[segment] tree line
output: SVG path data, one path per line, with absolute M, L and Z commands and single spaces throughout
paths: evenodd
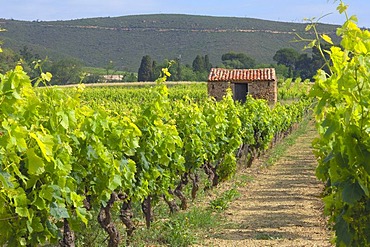
M 35 54 L 29 47 L 25 46 L 17 52 L 8 49 L 3 49 L 3 53 L 0 53 L 0 72 L 7 71 L 14 67 L 17 63 L 21 62 L 25 70 L 31 78 L 37 78 L 40 73 L 40 69 L 51 72 L 53 76 L 51 82 L 52 85 L 65 84 L 72 84 L 81 82 L 90 83 L 104 82 L 106 79 L 105 75 L 111 75 L 116 74 L 118 70 L 112 61 L 109 61 L 100 73 L 94 73 L 86 72 L 81 61 L 73 58 L 65 58 L 57 61 L 53 61 L 47 58 L 42 60 L 39 54 Z M 236 69 L 245 69 L 274 67 L 279 77 L 288 78 L 293 78 L 312 79 L 318 69 L 323 68 L 325 63 L 318 49 L 313 47 L 311 53 L 300 53 L 292 48 L 282 48 L 275 53 L 273 60 L 277 63 L 271 64 L 258 64 L 255 59 L 244 53 L 229 52 L 222 55 L 221 59 L 221 63 L 214 67 Z M 207 81 L 210 68 L 214 66 L 210 61 L 210 57 L 207 53 L 206 55 L 197 55 L 191 64 L 184 64 L 180 56 L 171 60 L 173 62 L 169 70 L 171 74 L 170 81 Z M 132 72 L 123 72 L 120 81 L 125 82 L 132 82 L 137 81 L 142 82 L 149 81 L 153 81 L 159 77 L 161 72 L 161 68 L 168 66 L 170 60 L 164 60 L 160 63 L 150 57 L 150 55 L 146 55 L 142 57 L 137 74 Z
M 53 75 L 49 84 L 56 85 L 76 84 L 80 82 L 87 83 L 92 83 L 103 82 L 106 80 L 105 75 L 109 76 L 117 73 L 117 69 L 112 61 L 107 62 L 107 65 L 100 69 L 99 73 L 91 72 L 87 71 L 82 62 L 75 58 L 68 57 L 57 60 L 52 60 L 47 57 L 43 58 L 38 54 L 33 52 L 33 50 L 26 46 L 25 46 L 17 52 L 7 48 L 3 48 L 3 51 L 0 55 L 0 73 L 3 73 L 14 68 L 16 64 L 20 63 L 31 79 L 38 78 L 42 71 L 48 71 Z M 120 71 L 121 75 L 121 82 L 130 82 L 137 81 L 137 73 L 124 72 Z
M 276 69 L 278 75 L 287 78 L 300 78 L 304 80 L 308 79 L 312 79 L 318 69 L 325 69 L 325 62 L 317 48 L 313 46 L 311 54 L 306 53 L 300 53 L 292 48 L 284 48 L 277 51 L 273 58 L 276 64 L 257 64 L 255 59 L 243 53 L 230 52 L 223 54 L 221 58 L 222 63 L 216 67 L 232 69 L 248 69 L 272 67 Z M 173 81 L 207 81 L 209 71 L 212 66 L 208 55 L 197 55 L 193 61 L 192 65 L 181 63 L 181 57 L 174 59 L 174 64 L 170 67 L 171 79 Z M 161 64 L 159 64 L 148 55 L 144 55 L 142 59 L 138 72 L 138 81 L 144 82 L 147 81 L 153 81 L 159 76 L 161 68 L 166 67 L 168 63 L 167 59 Z
M 14 68 L 16 64 L 21 63 L 24 69 L 31 78 L 37 78 L 40 74 L 40 72 L 45 71 L 51 72 L 53 76 L 52 84 L 69 84 L 79 82 L 83 73 L 82 68 L 82 63 L 76 59 L 68 58 L 56 61 L 53 61 L 47 58 L 42 59 L 40 55 L 36 53 L 26 46 L 25 46 L 17 53 L 10 49 L 3 49 L 3 53 L 0 53 L 0 73 L 7 71 Z
M 278 65 L 283 65 L 287 69 L 283 77 L 290 78 L 297 78 L 299 77 L 303 79 L 312 79 L 316 73 L 318 69 L 328 70 L 327 69 L 325 62 L 319 49 L 315 45 L 312 49 L 311 57 L 306 53 L 298 53 L 295 49 L 291 48 L 284 48 L 277 51 L 273 58 L 273 60 L 277 62 Z M 330 47 L 323 47 L 324 50 L 328 50 Z M 325 54 L 326 58 L 328 57 L 328 54 Z

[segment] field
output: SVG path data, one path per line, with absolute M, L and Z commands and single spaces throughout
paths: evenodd
M 134 211 L 141 204 L 147 228 L 153 224 L 153 208 L 160 202 L 165 202 L 172 213 L 187 209 L 190 199 L 195 199 L 200 188 L 208 190 L 233 177 L 237 169 L 237 160 L 242 154 L 247 158 L 247 167 L 266 150 L 285 136 L 302 120 L 310 105 L 310 101 L 302 98 L 289 104 L 278 104 L 272 108 L 263 100 L 258 100 L 248 97 L 246 105 L 234 102 L 230 93 L 220 102 L 207 97 L 204 83 L 167 86 L 159 81 L 157 86 L 135 87 L 85 87 L 81 85 L 71 88 L 46 87 L 33 90 L 29 78 L 25 76 L 21 67 L 17 66 L 16 70 L 8 72 L 3 79 L 4 87 L 15 88 L 13 93 L 3 100 L 4 111 L 9 117 L 3 120 L 2 142 L 8 147 L 3 152 L 3 163 L 10 166 L 0 177 L 7 185 L 2 191 L 2 202 L 10 206 L 1 212 L 2 216 L 17 214 L 17 218 L 7 217 L 6 224 L 10 226 L 18 225 L 19 232 L 10 231 L 13 227 L 3 228 L 1 241 L 11 246 L 22 241 L 29 243 L 51 243 L 61 240 L 68 245 L 75 242 L 81 245 L 89 238 L 83 233 L 90 232 L 96 223 L 107 233 L 109 246 L 117 246 L 123 234 L 128 240 L 135 234 Z M 125 233 L 119 233 L 114 222 L 120 218 L 126 229 Z M 44 74 L 41 78 L 48 81 L 48 75 Z M 18 202 L 9 205 L 8 200 Z M 165 71 L 162 81 L 166 79 Z
M 139 246 L 154 245 L 188 246 L 197 244 L 228 246 L 235 244 L 257 244 L 261 246 L 288 246 L 293 242 L 300 246 L 311 245 L 330 246 L 331 233 L 327 230 L 319 213 L 322 207 L 318 199 L 322 184 L 313 179 L 315 165 L 309 144 L 313 138 L 312 129 L 305 118 L 311 112 L 312 100 L 306 97 L 312 83 L 288 80 L 279 82 L 279 103 L 272 107 L 265 102 L 248 96 L 245 105 L 234 101 L 229 93 L 220 102 L 208 97 L 205 83 L 165 84 L 159 80 L 157 84 L 85 87 L 81 84 L 74 87 L 52 87 L 34 88 L 21 67 L 2 76 L 3 99 L 2 106 L 2 129 L 0 133 L 2 165 L 0 180 L 2 184 L 0 218 L 4 227 L 0 231 L 0 243 L 9 246 L 16 246 L 20 243 L 53 246 L 62 241 L 65 246 L 119 246 L 125 243 Z M 300 133 L 305 138 L 296 137 L 297 145 L 292 138 L 304 119 L 306 123 Z M 265 222 L 261 219 L 250 225 L 258 217 L 257 212 L 272 212 Z M 42 74 L 41 80 L 48 80 L 48 74 Z M 271 170 L 265 167 L 275 164 Z M 279 214 L 286 214 L 283 220 Z M 252 216 L 248 211 L 256 211 Z

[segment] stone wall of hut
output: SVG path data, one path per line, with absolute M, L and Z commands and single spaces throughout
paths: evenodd
M 271 104 L 275 104 L 277 101 L 277 82 L 275 81 L 259 81 L 257 82 L 250 82 L 249 85 L 248 90 L 249 88 L 249 94 L 258 99 L 265 99 Z
M 208 82 L 208 95 L 215 98 L 217 100 L 222 100 L 223 96 L 226 95 L 227 89 L 230 88 L 231 88 L 231 86 L 230 82 Z
M 265 99 L 271 104 L 275 104 L 277 101 L 277 81 L 258 81 L 256 82 L 248 82 L 248 87 L 248 94 L 255 98 L 260 99 Z M 208 82 L 208 94 L 213 97 L 217 100 L 221 100 L 224 95 L 226 95 L 227 88 L 231 88 L 233 93 L 235 92 L 235 83 L 225 82 L 221 82 L 217 81 L 215 82 Z M 247 82 L 242 82 L 242 84 L 247 83 Z

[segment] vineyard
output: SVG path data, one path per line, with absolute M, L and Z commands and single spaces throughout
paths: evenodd
M 39 80 L 33 83 L 20 65 L 0 77 L 1 100 L 0 105 L 0 246 L 84 246 L 86 231 L 92 225 L 99 225 L 105 233 L 105 244 L 109 246 L 119 246 L 134 237 L 137 225 L 134 219 L 140 207 L 147 229 L 154 223 L 153 210 L 158 203 L 166 204 L 170 213 L 188 209 L 189 202 L 197 197 L 200 190 L 209 190 L 233 177 L 238 167 L 238 159 L 243 156 L 245 160 L 244 167 L 251 167 L 257 158 L 292 132 L 315 105 L 314 112 L 320 137 L 314 141 L 315 153 L 318 159 L 317 175 L 326 185 L 324 193 L 325 211 L 336 234 L 337 246 L 370 246 L 370 165 L 370 121 L 369 116 L 370 74 L 370 31 L 358 29 L 355 23 L 355 17 L 351 17 L 337 32 L 342 38 L 341 47 L 334 46 L 329 36 L 321 35 L 321 42 L 332 43 L 332 49 L 323 52 L 330 54 L 326 68 L 318 71 L 315 83 L 310 91 L 311 99 L 306 95 L 311 85 L 307 82 L 287 80 L 280 85 L 280 99 L 285 101 L 272 107 L 266 101 L 247 97 L 245 105 L 234 101 L 230 91 L 220 102 L 208 97 L 203 83 L 180 87 L 167 87 L 164 82 L 170 75 L 166 67 L 156 86 L 131 89 L 113 88 L 86 88 L 82 85 L 67 89 L 46 86 L 52 75 L 42 72 Z M 321 49 L 320 40 L 310 43 Z M 341 2 L 339 9 L 343 13 L 346 8 Z M 40 89 L 32 85 L 45 84 Z M 307 27 L 315 29 L 315 24 Z M 232 197 L 232 192 L 224 197 Z
M 238 156 L 243 152 L 248 156 L 249 164 L 272 144 L 288 133 L 294 124 L 300 122 L 311 102 L 303 99 L 288 105 L 278 105 L 271 109 L 265 101 L 249 98 L 244 106 L 234 101 L 229 93 L 220 103 L 206 97 L 203 90 L 194 90 L 190 93 L 173 93 L 169 96 L 169 89 L 161 83 L 138 94 L 114 94 L 118 90 L 102 89 L 83 90 L 82 86 L 74 89 L 66 90 L 50 87 L 34 90 L 30 80 L 21 67 L 17 67 L 1 77 L 2 96 L 1 111 L 2 116 L 1 147 L 2 169 L 0 175 L 3 186 L 1 192 L 1 221 L 4 226 L 1 230 L 1 243 L 10 246 L 44 244 L 59 242 L 63 247 L 73 245 L 78 234 L 92 221 L 97 220 L 109 237 L 109 246 L 118 246 L 122 237 L 114 223 L 113 215 L 118 215 L 126 227 L 126 235 L 131 236 L 136 228 L 132 221 L 132 206 L 138 203 L 142 205 L 148 228 L 152 220 L 152 206 L 163 198 L 169 206 L 172 213 L 179 210 L 174 197 L 181 199 L 180 208 L 187 209 L 187 199 L 184 194 L 184 188 L 189 184 L 194 198 L 201 183 L 210 188 L 234 175 Z M 47 81 L 51 75 L 42 73 L 41 81 Z M 201 174 L 206 174 L 207 180 L 200 181 Z M 164 79 L 168 72 L 164 69 Z

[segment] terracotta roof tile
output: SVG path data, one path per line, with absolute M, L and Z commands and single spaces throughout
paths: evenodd
M 239 82 L 258 81 L 272 81 L 276 80 L 275 70 L 274 68 L 252 69 L 231 69 L 215 68 L 211 68 L 210 75 L 209 73 L 208 81 L 212 82 L 221 81 Z

